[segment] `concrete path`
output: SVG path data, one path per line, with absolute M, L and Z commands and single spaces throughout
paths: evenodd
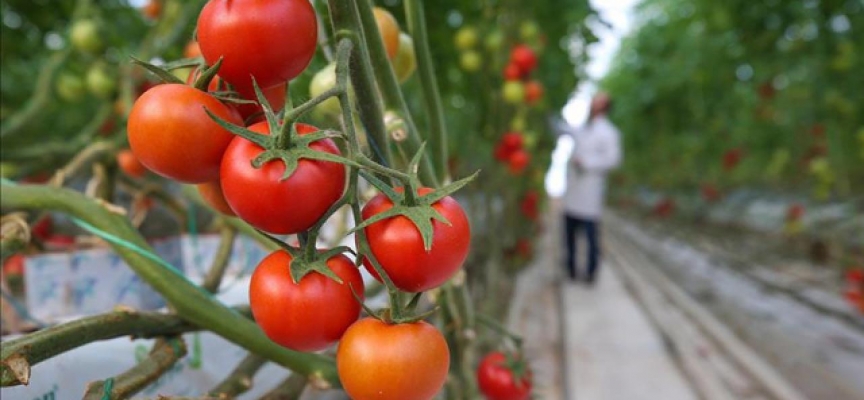
M 648 320 L 632 296 L 626 291 L 611 265 L 605 265 L 595 286 L 572 283 L 563 278 L 559 260 L 561 253 L 558 221 L 549 217 L 557 214 L 553 211 L 547 217 L 545 237 L 538 243 L 535 262 L 518 276 L 515 299 L 514 297 L 507 325 L 525 338 L 525 349 L 535 375 L 535 393 L 538 399 L 551 400 L 698 400 L 697 396 L 673 361 L 660 336 Z
M 570 400 L 689 400 L 698 398 L 672 360 L 662 340 L 619 280 L 615 270 L 607 266 L 594 286 L 566 282 L 561 284 L 565 357 L 565 389 Z

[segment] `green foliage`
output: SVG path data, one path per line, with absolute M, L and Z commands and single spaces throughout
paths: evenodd
M 834 194 L 861 193 L 864 187 L 853 183 L 864 181 L 864 161 L 859 157 L 854 133 L 864 125 L 860 104 L 864 104 L 864 56 L 864 4 L 857 0 L 802 2 L 729 0 L 721 2 L 702 0 L 644 0 L 637 14 L 643 17 L 638 28 L 624 43 L 603 85 L 616 99 L 615 117 L 625 135 L 627 154 L 624 171 L 630 182 L 645 182 L 658 186 L 689 187 L 709 181 L 726 187 L 751 184 L 772 185 L 804 191 L 826 186 L 819 174 L 810 173 L 810 164 L 824 157 L 837 179 L 831 184 Z M 723 154 L 736 147 L 745 150 L 741 164 L 730 171 L 722 167 Z

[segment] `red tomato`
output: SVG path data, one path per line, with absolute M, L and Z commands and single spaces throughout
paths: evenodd
M 663 218 L 671 216 L 675 212 L 676 204 L 674 200 L 670 198 L 664 198 L 656 203 L 653 210 L 654 214 L 659 217 Z
M 345 332 L 359 317 L 361 308 L 360 303 L 353 297 L 352 289 L 362 298 L 364 290 L 363 280 L 358 269 L 350 259 L 343 255 L 337 255 L 327 260 L 327 266 L 343 281 L 341 284 L 317 272 L 310 273 L 295 283 L 290 274 L 291 255 L 282 249 L 272 253 L 259 264 L 252 275 L 250 285 L 250 307 L 255 320 L 269 338 L 280 345 L 298 351 L 317 351 L 325 349 L 339 340 Z
M 723 155 L 723 170 L 729 171 L 735 168 L 740 162 L 744 154 L 742 148 L 736 148 L 726 151 Z
M 338 374 L 344 389 L 353 400 L 430 400 L 442 389 L 447 377 L 450 359 L 449 348 L 441 333 L 433 326 L 423 321 L 407 324 L 388 324 L 373 318 L 364 318 L 352 325 L 344 334 L 338 348 L 336 358 Z
M 433 239 L 430 251 L 425 250 L 421 234 L 415 225 L 405 216 L 396 216 L 371 224 L 365 230 L 371 251 L 393 282 L 396 287 L 407 292 L 422 292 L 442 285 L 456 273 L 465 261 L 470 245 L 470 228 L 468 219 L 461 207 L 452 197 L 446 196 L 431 206 L 449 221 L 450 225 L 437 221 L 433 221 Z M 366 204 L 361 212 L 364 220 L 393 208 L 393 203 L 385 195 L 379 194 Z M 371 274 L 380 281 L 380 278 L 369 261 L 364 259 L 363 263 Z M 419 196 L 433 192 L 431 188 L 421 188 L 417 191 Z M 401 192 L 402 188 L 396 188 Z
M 226 199 L 231 208 L 240 218 L 259 229 L 275 234 L 290 234 L 302 232 L 313 226 L 343 194 L 346 184 L 346 173 L 344 165 L 338 163 L 305 159 L 301 159 L 297 168 L 287 180 L 280 180 L 286 168 L 282 160 L 273 160 L 256 169 L 249 162 L 265 151 L 261 147 L 241 137 L 236 137 L 225 152 L 222 162 L 220 182 Z M 341 153 L 331 139 L 315 141 L 310 147 L 314 150 L 337 155 Z M 264 134 L 270 134 L 266 121 L 249 126 L 250 130 Z M 297 124 L 297 130 L 300 135 L 316 132 L 318 128 L 303 124 Z
M 544 89 L 541 83 L 537 81 L 532 81 L 525 83 L 525 99 L 528 104 L 534 104 L 542 98 L 544 93 Z
M 237 216 L 230 207 L 225 199 L 219 180 L 209 182 L 196 185 L 198 190 L 198 191 L 207 204 L 211 206 L 215 210 L 227 216 Z
M 486 355 L 481 361 L 477 370 L 477 377 L 478 385 L 481 391 L 488 400 L 526 400 L 530 399 L 532 384 L 532 380 L 530 371 L 517 380 L 513 372 L 507 365 L 507 358 L 502 352 L 493 352 Z
M 45 241 L 51 236 L 53 235 L 53 219 L 50 215 L 46 215 L 34 222 L 31 228 L 31 233 L 33 237 L 41 241 Z
M 146 175 L 147 171 L 146 167 L 142 164 L 131 150 L 126 149 L 119 152 L 116 157 L 119 168 L 127 175 L 133 178 L 140 178 Z
M 519 66 L 512 62 L 508 63 L 503 72 L 504 80 L 517 80 L 521 79 L 523 75 L 523 71 L 519 67 Z
M 524 138 L 519 132 L 508 132 L 503 135 L 496 146 L 494 155 L 496 160 L 504 162 L 508 161 L 511 155 L 515 152 L 524 148 Z
M 529 74 L 537 67 L 537 59 L 536 55 L 532 49 L 525 45 L 516 45 L 511 51 L 510 62 L 519 67 L 523 74 Z
M 236 87 L 247 89 L 252 87 L 252 76 L 261 88 L 267 88 L 290 80 L 297 76 L 306 68 L 315 52 L 317 43 L 317 20 L 315 12 L 309 0 L 261 0 L 249 1 L 211 0 L 204 7 L 199 16 L 197 27 L 197 36 L 201 51 L 207 63 L 213 65 L 221 56 L 224 60 L 218 75 Z
M 530 155 L 525 151 L 521 149 L 514 152 L 509 156 L 508 161 L 508 168 L 511 174 L 521 174 L 526 168 L 530 161 Z
M 234 136 L 211 119 L 205 112 L 205 108 L 224 120 L 236 125 L 243 124 L 238 113 L 211 95 L 188 86 L 179 84 L 164 84 L 153 87 L 137 99 L 130 113 L 127 128 L 131 149 L 142 163 L 149 169 L 159 174 L 184 183 L 201 183 L 216 180 L 219 176 L 220 164 L 222 155 Z
M 20 254 L 14 254 L 7 258 L 2 267 L 2 272 L 6 275 L 11 277 L 15 277 L 20 276 L 24 274 L 24 267 L 25 257 Z
M 532 190 L 526 193 L 522 199 L 520 205 L 520 209 L 524 216 L 530 220 L 537 220 L 539 215 L 538 206 L 539 200 L 539 196 L 537 192 Z

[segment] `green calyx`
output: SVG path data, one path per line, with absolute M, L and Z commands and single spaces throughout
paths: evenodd
M 255 229 L 262 235 L 281 249 L 290 254 L 292 259 L 289 265 L 289 272 L 294 283 L 298 283 L 307 275 L 314 272 L 319 273 L 341 284 L 343 283 L 342 279 L 337 275 L 327 265 L 327 261 L 331 258 L 344 253 L 355 253 L 351 248 L 344 246 L 337 247 L 323 251 L 317 251 L 314 238 L 303 243 L 301 247 L 294 247 L 275 237 L 263 231 Z

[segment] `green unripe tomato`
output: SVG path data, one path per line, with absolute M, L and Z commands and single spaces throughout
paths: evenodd
M 539 33 L 539 28 L 537 24 L 532 20 L 524 21 L 520 26 L 520 38 L 524 41 L 528 42 L 532 41 L 536 39 Z
M 403 83 L 411 77 L 416 69 L 417 65 L 413 39 L 407 34 L 403 32 L 400 32 L 399 39 L 400 43 L 398 52 L 396 56 L 392 61 L 393 68 L 399 82 Z
M 525 131 L 523 135 L 523 140 L 524 146 L 525 148 L 530 150 L 535 148 L 537 144 L 537 140 L 538 140 L 536 133 L 531 131 Z
M 86 76 L 86 81 L 87 87 L 90 92 L 98 97 L 105 99 L 111 98 L 115 94 L 116 88 L 116 81 L 109 71 L 107 66 L 101 63 L 97 63 L 90 67 Z
M 522 115 L 518 114 L 511 120 L 510 127 L 510 131 L 517 131 L 522 132 L 526 129 L 527 123 L 525 117 Z M 523 144 L 527 138 L 527 135 L 523 134 Z
M 470 50 L 461 54 L 460 60 L 460 64 L 463 70 L 470 72 L 475 72 L 479 70 L 481 66 L 482 62 L 481 56 L 476 51 Z
M 485 41 L 485 45 L 487 49 L 491 52 L 495 52 L 501 48 L 503 44 L 504 37 L 501 31 L 496 29 L 486 36 Z
M 317 72 L 310 82 L 309 93 L 311 98 L 314 98 L 335 87 L 336 87 L 336 63 L 331 63 Z M 317 115 L 326 118 L 333 118 L 338 117 L 341 113 L 341 107 L 338 98 L 332 97 L 316 106 L 313 112 Z
M 524 102 L 525 96 L 525 91 L 524 86 L 521 82 L 517 81 L 506 81 L 503 87 L 502 92 L 505 102 L 512 104 L 520 104 Z
M 70 30 L 70 41 L 73 47 L 81 52 L 92 53 L 97 53 L 102 50 L 104 44 L 100 35 L 99 25 L 93 20 L 89 19 L 82 19 L 74 22 Z
M 63 101 L 74 102 L 81 100 L 86 93 L 87 89 L 85 82 L 81 77 L 68 73 L 63 73 L 58 76 L 56 83 L 56 91 L 58 95 Z
M 475 28 L 471 26 L 465 26 L 457 31 L 455 38 L 455 45 L 457 49 L 462 51 L 469 50 L 475 47 L 478 41 L 478 36 L 477 32 Z

